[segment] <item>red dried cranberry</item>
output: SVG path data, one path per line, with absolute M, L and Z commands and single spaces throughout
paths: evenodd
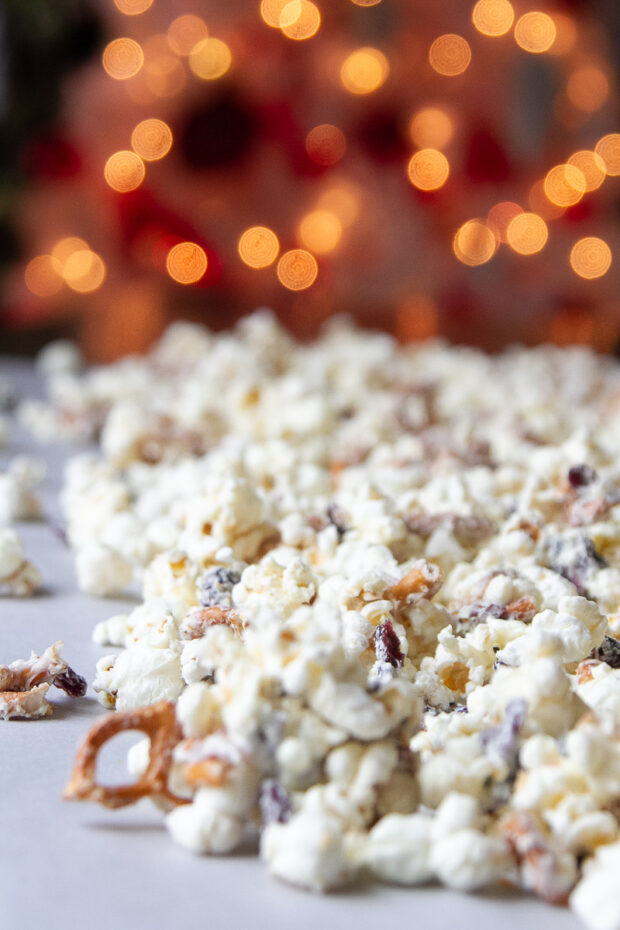
M 54 686 L 64 691 L 71 697 L 80 697 L 85 695 L 87 688 L 87 683 L 85 678 L 75 672 L 72 668 L 68 667 L 66 671 L 55 677 L 53 682 Z
M 400 642 L 398 637 L 394 630 L 390 620 L 385 620 L 376 629 L 374 635 L 374 641 L 377 660 L 382 663 L 389 663 L 393 668 L 402 667 L 404 660 L 404 655 L 400 648 Z
M 576 489 L 586 486 L 594 482 L 597 477 L 596 471 L 586 464 L 581 464 L 570 467 L 568 471 L 568 480 L 571 486 Z

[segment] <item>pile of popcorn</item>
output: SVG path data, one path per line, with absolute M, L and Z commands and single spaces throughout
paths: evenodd
M 221 854 L 259 836 L 261 855 L 274 876 L 317 891 L 340 887 L 363 875 L 410 886 L 433 880 L 466 891 L 505 881 L 571 907 L 594 930 L 620 928 L 620 905 L 614 882 L 620 860 L 620 368 L 584 348 L 513 348 L 498 357 L 437 342 L 400 347 L 388 336 L 360 331 L 344 320 L 332 321 L 314 344 L 297 344 L 265 313 L 246 318 L 233 333 L 216 335 L 192 324 L 173 324 L 149 355 L 81 373 L 63 365 L 49 375 L 51 406 L 31 405 L 22 414 L 34 429 L 100 437 L 100 452 L 80 455 L 69 463 L 62 500 L 81 589 L 93 595 L 116 595 L 141 585 L 142 604 L 95 627 L 95 642 L 121 649 L 99 660 L 95 686 L 103 706 L 127 713 L 163 700 L 175 702 L 180 732 L 168 781 L 169 796 L 158 798 L 173 838 L 194 852 Z M 149 763 L 149 739 L 130 750 L 129 768 L 139 776 Z

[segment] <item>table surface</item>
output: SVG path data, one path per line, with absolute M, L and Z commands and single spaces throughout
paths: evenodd
M 0 663 L 28 657 L 32 649 L 39 653 L 58 638 L 64 640 L 63 657 L 90 682 L 86 697 L 72 700 L 53 688 L 50 696 L 56 706 L 53 716 L 39 720 L 0 722 L 0 822 L 4 839 L 0 858 L 0 911 L 2 927 L 85 928 L 89 930 L 147 926 L 152 930 L 174 926 L 236 930 L 243 927 L 295 930 L 319 926 L 324 930 L 350 925 L 359 930 L 377 930 L 393 918 L 429 930 L 453 930 L 457 909 L 459 930 L 489 928 L 501 922 L 502 930 L 515 930 L 544 922 L 545 930 L 576 930 L 581 925 L 570 912 L 512 892 L 464 896 L 438 887 L 407 889 L 375 884 L 323 896 L 306 893 L 271 879 L 262 863 L 252 853 L 221 857 L 196 857 L 173 843 L 158 812 L 148 801 L 114 813 L 96 805 L 63 803 L 61 793 L 71 768 L 75 747 L 101 709 L 91 689 L 96 659 L 110 651 L 91 642 L 93 624 L 132 606 L 129 600 L 98 600 L 77 592 L 71 554 L 46 522 L 18 525 L 28 554 L 44 575 L 45 589 L 39 596 L 23 599 L 0 596 Z M 13 423 L 7 445 L 0 452 L 0 469 L 15 455 L 26 452 L 43 456 L 49 464 L 43 495 L 46 517 L 59 516 L 58 494 L 63 462 L 71 450 L 35 444 Z M 30 366 L 0 359 L 0 381 L 8 376 L 22 397 L 42 392 Z M 103 763 L 107 772 L 125 753 L 119 746 Z

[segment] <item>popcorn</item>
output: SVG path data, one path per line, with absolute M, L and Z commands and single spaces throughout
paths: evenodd
M 575 909 L 583 911 L 589 875 L 608 874 L 602 850 L 618 846 L 620 779 L 620 564 L 619 369 L 614 361 L 569 348 L 511 349 L 499 358 L 437 342 L 399 347 L 387 336 L 364 333 L 345 321 L 331 321 L 315 344 L 296 345 L 267 313 L 242 320 L 234 334 L 212 334 L 193 324 L 174 324 L 149 354 L 83 373 L 60 362 L 48 379 L 51 406 L 23 411 L 38 427 L 45 416 L 59 434 L 102 435 L 100 453 L 76 457 L 68 466 L 62 503 L 81 588 L 102 597 L 140 583 L 143 603 L 96 626 L 94 639 L 122 650 L 99 661 L 95 687 L 104 706 L 117 708 L 103 733 L 137 722 L 157 745 L 134 751 L 131 761 L 139 781 L 126 796 L 78 778 L 75 797 L 97 797 L 114 806 L 148 796 L 163 809 L 173 838 L 196 853 L 227 854 L 261 832 L 260 852 L 272 875 L 306 888 L 322 891 L 349 883 L 362 873 L 409 886 L 433 880 L 466 892 L 506 881 L 559 904 L 572 893 Z M 600 927 L 615 926 L 616 910 L 604 904 Z
M 23 544 L 15 529 L 0 526 L 0 590 L 4 589 L 10 594 L 22 597 L 30 596 L 41 587 L 42 579 L 38 569 L 30 562 L 26 560 Z

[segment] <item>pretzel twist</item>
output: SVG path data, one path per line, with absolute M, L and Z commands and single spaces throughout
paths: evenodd
M 416 561 L 408 573 L 393 585 L 386 589 L 384 596 L 399 602 L 404 602 L 410 597 L 425 598 L 429 599 L 440 589 L 443 579 L 439 566 L 421 559 Z
M 97 720 L 87 733 L 77 751 L 73 771 L 63 794 L 64 800 L 91 800 L 113 809 L 130 805 L 145 797 L 161 796 L 176 805 L 188 802 L 170 792 L 167 785 L 175 745 L 182 737 L 181 729 L 176 719 L 174 703 L 163 700 L 155 704 L 131 711 L 109 713 Z M 150 738 L 149 762 L 145 771 L 135 783 L 116 786 L 104 786 L 96 783 L 96 757 L 104 744 L 118 733 L 129 730 L 139 730 Z

